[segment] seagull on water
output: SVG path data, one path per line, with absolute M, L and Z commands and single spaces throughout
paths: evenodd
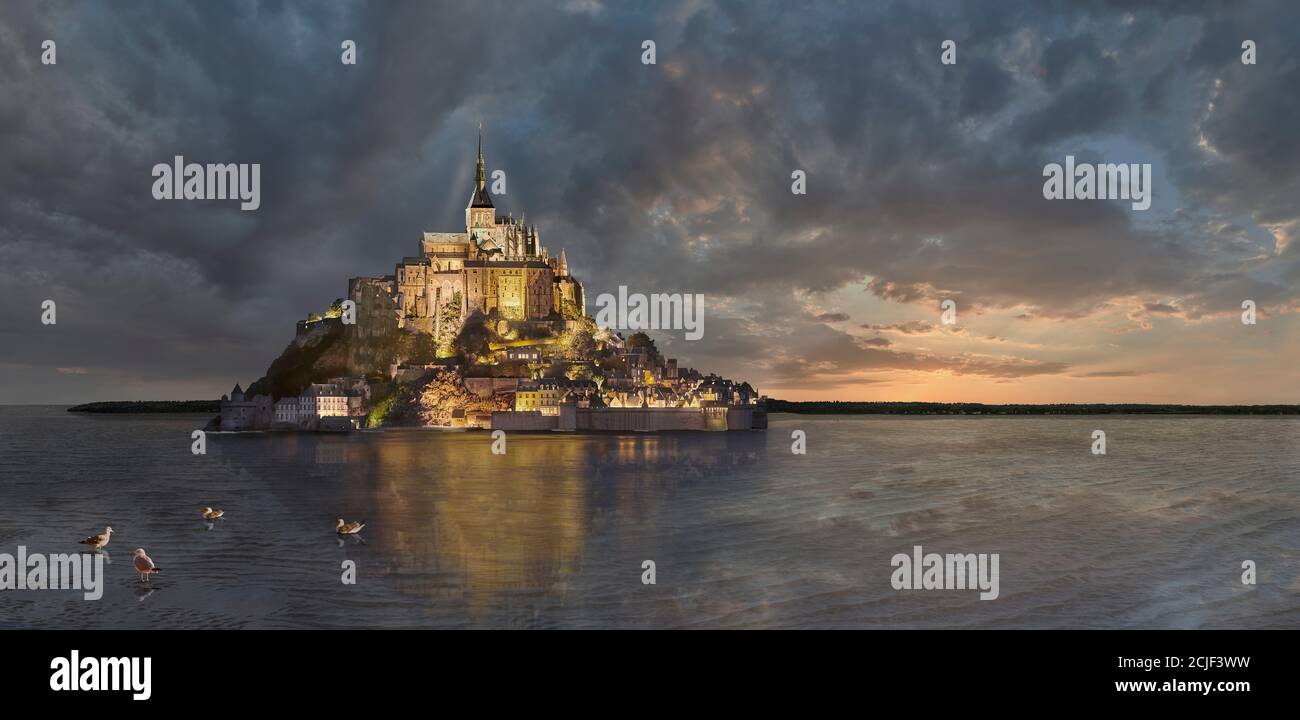
M 134 550 L 134 556 L 133 563 L 134 567 L 139 574 L 142 582 L 147 582 L 151 574 L 161 572 L 161 568 L 157 568 L 153 560 L 148 556 L 143 548 L 138 548 Z
M 219 519 L 224 516 L 224 510 L 214 510 L 213 508 L 204 506 L 202 514 L 204 519 L 210 521 Z
M 104 533 L 95 536 L 91 536 L 79 541 L 79 544 L 85 544 L 91 546 L 96 549 L 101 549 L 109 543 L 110 537 L 113 531 L 112 527 L 106 527 Z
M 362 521 L 347 523 L 341 518 L 337 519 L 336 532 L 342 535 L 350 535 L 359 533 L 366 524 Z

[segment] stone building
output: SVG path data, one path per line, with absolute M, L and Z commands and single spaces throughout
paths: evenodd
M 570 275 L 567 258 L 563 250 L 554 258 L 543 244 L 537 228 L 511 215 L 499 216 L 487 185 L 482 139 L 480 134 L 474 187 L 465 212 L 465 231 L 423 233 L 419 243 L 419 255 L 402 258 L 391 275 L 380 277 L 358 277 L 350 279 L 348 295 L 357 305 L 357 322 L 353 331 L 363 336 L 382 334 L 394 328 L 408 328 L 442 337 L 447 332 L 454 332 L 461 321 L 476 312 L 506 320 L 533 321 L 581 318 L 586 313 L 583 285 Z M 457 327 L 443 328 L 444 323 L 455 323 Z
M 328 418 L 340 428 L 346 425 L 359 426 L 366 415 L 371 390 L 364 380 L 349 378 L 335 378 L 326 383 L 314 383 L 309 385 L 297 396 L 286 396 L 274 403 L 273 428 L 312 430 L 326 428 Z
M 588 380 L 540 379 L 531 381 L 520 381 L 517 386 L 515 397 L 515 410 L 521 412 L 536 411 L 548 416 L 558 414 L 561 404 L 570 403 L 585 407 L 589 406 L 592 396 L 597 393 L 597 384 Z
M 297 427 L 298 421 L 299 399 L 295 396 L 287 396 L 282 398 L 275 403 L 275 424 L 282 426 L 292 426 Z
M 260 394 L 248 400 L 240 385 L 236 384 L 229 396 L 222 396 L 220 404 L 220 430 L 227 431 L 258 430 L 270 427 L 273 417 L 273 408 L 270 396 Z

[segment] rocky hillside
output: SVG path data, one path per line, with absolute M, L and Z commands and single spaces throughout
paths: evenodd
M 463 376 L 457 368 L 433 372 L 419 382 L 404 387 L 398 394 L 386 416 L 382 420 L 384 424 L 418 426 L 451 426 L 454 411 L 460 410 L 467 416 L 476 413 L 489 413 L 495 410 L 507 410 L 511 408 L 511 396 L 500 394 L 484 399 L 470 392 L 463 386 Z
M 444 349 L 429 334 L 400 330 L 359 336 L 337 317 L 322 317 L 314 316 L 300 326 L 295 338 L 269 366 L 265 375 L 248 386 L 246 396 L 269 395 L 276 399 L 298 395 L 307 385 L 341 377 L 367 377 L 372 386 L 371 412 L 366 424 L 372 427 L 383 425 L 451 426 L 453 413 L 461 411 L 466 415 L 511 409 L 512 397 L 504 395 L 483 399 L 466 390 L 463 381 L 467 370 L 481 377 L 528 377 L 528 365 L 519 361 L 487 365 L 478 363 L 478 359 L 491 353 L 491 345 L 515 341 L 520 330 L 508 328 L 509 338 L 495 331 L 480 313 L 470 316 Z M 454 354 L 454 360 L 414 382 L 389 383 L 390 365 L 402 361 L 417 365 L 437 363 L 446 351 Z M 559 338 L 563 356 L 584 357 L 594 349 L 590 327 Z M 583 345 L 567 346 L 561 341 L 574 339 L 570 335 L 587 340 Z
M 356 352 L 345 326 L 337 318 L 327 318 L 313 323 L 296 337 L 271 364 L 265 375 L 250 385 L 245 392 L 249 398 L 259 394 L 268 394 L 277 399 L 285 396 L 296 395 L 309 384 L 325 382 L 331 378 L 349 375 L 385 374 L 396 353 L 393 343 L 368 338 L 363 353 Z M 358 366 L 357 357 L 362 357 L 366 362 Z

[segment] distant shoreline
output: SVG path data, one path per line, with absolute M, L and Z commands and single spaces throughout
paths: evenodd
M 860 402 L 818 401 L 802 402 L 768 399 L 767 404 L 768 413 L 847 415 L 1090 415 L 1117 414 L 1182 415 L 1300 415 L 1300 405 L 1189 405 L 1167 404 L 1012 404 L 995 405 L 974 403 L 891 402 Z
M 68 408 L 66 412 L 77 412 L 107 414 L 143 414 L 166 413 L 220 413 L 220 400 L 191 400 L 189 401 L 108 401 L 87 403 Z

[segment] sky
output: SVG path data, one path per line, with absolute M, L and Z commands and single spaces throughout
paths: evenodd
M 1274 2 L 702 2 L 190 2 L 11 0 L 0 5 L 0 403 L 77 403 L 97 400 L 215 398 L 260 376 L 293 336 L 295 321 L 345 295 L 349 276 L 390 274 L 400 257 L 416 254 L 421 232 L 463 230 L 479 123 L 483 123 L 488 169 L 507 173 L 496 207 L 537 225 L 545 246 L 565 253 L 591 301 L 602 292 L 697 293 L 705 297 L 703 338 L 687 341 L 684 331 L 654 332 L 661 349 L 687 366 L 750 382 L 768 396 L 792 399 L 1000 402 L 1300 403 L 1300 2 Z M 178 155 L 197 163 L 260 163 L 261 207 L 243 212 L 237 202 L 154 200 L 152 167 Z M 1044 167 L 1071 155 L 1084 163 L 1150 163 L 1153 201 L 1147 211 L 1122 200 L 1044 199 Z M 356 42 L 356 65 L 340 62 L 345 39 Z M 57 324 L 40 322 L 46 299 L 56 301 Z M 56 64 L 40 62 L 45 40 L 56 42 Z M 1241 322 L 1246 299 L 1258 308 L 1255 325 Z M 806 194 L 791 192 L 796 169 L 806 174 Z M 1244 40 L 1256 44 L 1255 64 L 1242 63 Z M 955 42 L 955 64 L 942 63 L 944 41 Z M 955 302 L 955 323 L 943 324 L 943 301 Z M 655 42 L 655 64 L 643 63 L 645 40 Z

